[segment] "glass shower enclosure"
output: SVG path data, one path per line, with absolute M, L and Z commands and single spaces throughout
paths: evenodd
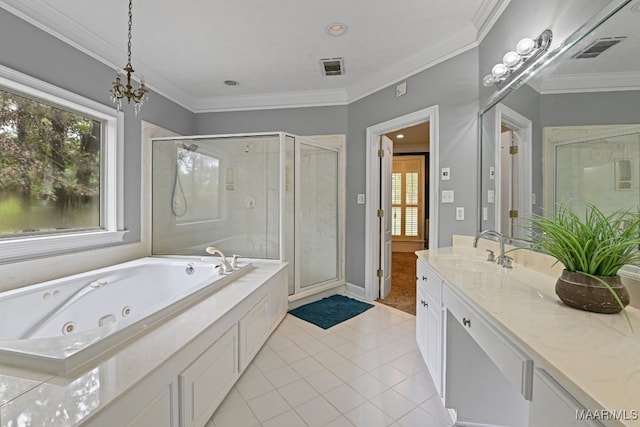
M 341 188 L 344 184 L 340 166 L 341 153 L 338 148 L 294 135 L 279 132 L 273 133 L 198 136 L 152 139 L 152 255 L 187 255 L 206 256 L 205 247 L 216 246 L 228 256 L 235 254 L 248 258 L 276 259 L 289 262 L 289 295 L 302 294 L 323 288 L 344 284 L 343 221 Z

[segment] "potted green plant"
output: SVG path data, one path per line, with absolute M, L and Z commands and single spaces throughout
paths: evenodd
M 585 206 L 584 218 L 580 215 L 568 204 L 561 204 L 554 216 L 548 217 L 535 215 L 530 218 L 528 227 L 530 234 L 528 242 L 533 243 L 533 250 L 550 255 L 566 267 L 557 282 L 555 290 L 560 299 L 567 305 L 584 310 L 601 313 L 619 313 L 629 302 L 629 295 L 618 274 L 619 270 L 625 265 L 640 265 L 640 213 L 634 213 L 629 210 L 617 210 L 610 214 L 605 214 L 595 205 L 589 202 L 580 202 Z

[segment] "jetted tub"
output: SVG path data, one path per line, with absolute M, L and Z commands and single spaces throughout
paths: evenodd
M 0 363 L 61 375 L 68 374 L 190 306 L 241 276 L 252 268 L 251 263 L 239 263 L 233 272 L 221 274 L 217 268 L 219 257 L 148 257 L 116 265 L 1 293 L 0 298 Z

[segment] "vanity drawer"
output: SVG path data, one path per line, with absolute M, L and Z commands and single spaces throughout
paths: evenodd
M 430 267 L 427 263 L 420 259 L 417 260 L 417 285 L 425 290 L 427 295 L 435 302 L 438 307 L 442 307 L 442 280 Z
M 485 320 L 477 311 L 464 301 L 448 286 L 444 286 L 443 295 L 443 302 L 445 307 L 457 320 L 504 375 L 520 392 L 525 399 L 531 400 L 532 389 L 533 361 L 512 343 L 499 331 Z

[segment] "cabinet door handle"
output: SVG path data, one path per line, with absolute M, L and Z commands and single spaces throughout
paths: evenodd
M 428 279 L 428 277 L 423 275 L 422 278 L 423 281 L 427 281 Z
M 421 300 L 421 304 L 425 307 L 428 307 L 428 303 L 423 300 Z
M 463 325 L 469 327 L 471 327 L 471 320 L 464 317 L 463 318 Z

